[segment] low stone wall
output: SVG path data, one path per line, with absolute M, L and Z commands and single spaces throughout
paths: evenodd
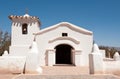
M 120 77 L 120 61 L 116 61 L 111 59 L 112 60 L 104 60 L 103 63 L 103 70 L 105 74 L 110 74 L 119 75 Z
M 23 73 L 25 64 L 26 58 L 25 56 L 1 56 L 0 59 L 0 73 L 6 73 L 4 74 L 8 73 L 6 74 L 11 73 Z

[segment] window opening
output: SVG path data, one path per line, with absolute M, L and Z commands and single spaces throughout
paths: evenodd
M 22 34 L 27 34 L 27 29 L 28 23 L 27 25 L 26 23 L 22 25 Z
M 62 33 L 63 38 L 64 36 L 68 36 L 68 33 Z

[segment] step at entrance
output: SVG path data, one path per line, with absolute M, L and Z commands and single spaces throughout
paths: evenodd
M 56 65 L 52 65 L 55 66 L 76 66 L 72 64 L 54 64 Z
M 89 67 L 78 67 L 66 64 L 62 64 L 67 66 L 61 66 L 61 63 L 60 65 L 52 66 L 44 66 L 42 67 L 43 71 L 44 72 L 40 75 L 76 75 L 85 74 L 89 74 Z

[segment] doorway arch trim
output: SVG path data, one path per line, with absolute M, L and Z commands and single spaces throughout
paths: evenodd
M 49 43 L 52 43 L 59 40 L 69 40 L 75 43 L 75 44 L 79 44 L 81 42 L 73 38 L 69 37 L 58 37 L 56 38 L 55 38 L 51 40 L 49 40 Z

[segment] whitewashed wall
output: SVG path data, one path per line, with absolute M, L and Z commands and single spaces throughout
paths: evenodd
M 92 49 L 93 40 L 93 36 L 91 35 L 85 34 L 81 32 L 81 33 L 78 31 L 74 30 L 74 26 L 69 26 L 71 27 L 65 26 L 57 26 L 59 27 L 55 26 L 57 27 L 50 30 L 49 29 L 51 28 L 47 28 L 47 31 L 46 29 L 37 34 L 36 39 L 37 42 L 39 46 L 38 45 L 39 49 L 40 57 L 40 62 L 42 66 L 43 64 L 43 66 L 47 64 L 46 62 L 48 62 L 47 59 L 47 50 L 50 49 L 54 49 L 57 45 L 62 44 L 67 44 L 71 46 L 76 50 L 82 51 L 80 53 L 80 57 L 76 60 L 74 61 L 79 62 L 81 63 L 78 65 L 85 66 L 85 65 L 88 66 L 88 54 L 91 53 Z M 74 42 L 70 40 L 64 40 L 64 38 L 60 40 L 57 40 L 53 42 L 48 42 L 57 38 L 61 38 L 62 37 L 62 33 L 68 33 L 68 37 L 70 37 L 80 42 L 77 44 Z M 54 27 L 53 25 L 52 27 Z

